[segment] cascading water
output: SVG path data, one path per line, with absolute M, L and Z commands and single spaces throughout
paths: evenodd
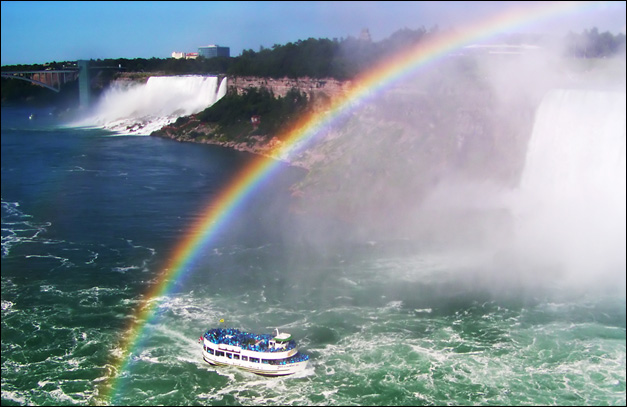
M 545 96 L 538 110 L 528 150 L 516 207 L 517 244 L 520 251 L 530 261 L 547 262 L 556 266 L 569 281 L 588 284 L 594 281 L 603 281 L 625 286 L 626 232 L 626 97 L 624 92 L 580 90 L 553 90 Z
M 125 85 L 117 82 L 107 91 L 97 103 L 89 118 L 81 121 L 78 125 L 102 127 L 109 130 L 124 134 L 147 135 L 174 121 L 179 117 L 197 113 L 212 105 L 226 94 L 227 78 L 223 78 L 220 82 L 218 77 L 204 76 L 167 76 L 165 77 L 150 77 L 145 84 L 137 84 Z

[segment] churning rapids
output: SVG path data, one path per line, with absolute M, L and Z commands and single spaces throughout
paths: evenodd
M 29 109 L 2 108 L 2 405 L 87 405 L 105 403 L 128 405 L 445 405 L 625 405 L 625 308 L 625 92 L 558 90 L 547 93 L 537 111 L 521 185 L 506 196 L 515 225 L 511 239 L 485 252 L 444 247 L 425 249 L 419 242 L 389 241 L 348 242 L 322 251 L 305 239 L 298 213 L 291 212 L 289 187 L 304 174 L 286 165 L 235 212 L 229 224 L 193 265 L 194 271 L 166 297 L 158 298 L 157 317 L 147 326 L 126 370 L 120 372 L 110 356 L 120 354 L 119 338 L 176 244 L 196 217 L 229 183 L 229 177 L 251 162 L 251 155 L 210 145 L 182 143 L 155 137 L 109 137 L 116 133 L 141 134 L 178 115 L 196 111 L 220 98 L 224 88 L 213 79 L 187 78 L 153 78 L 139 87 L 111 90 L 101 102 L 89 127 L 62 127 L 43 111 L 28 121 Z M 311 359 L 304 373 L 288 378 L 263 378 L 232 368 L 213 368 L 201 360 L 198 336 L 223 318 L 231 325 L 253 331 L 288 330 Z M 207 89 L 201 100 L 185 105 L 179 102 L 187 88 Z

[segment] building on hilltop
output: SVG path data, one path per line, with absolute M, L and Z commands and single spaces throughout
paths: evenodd
M 172 52 L 172 58 L 177 59 L 185 58 L 186 59 L 195 59 L 198 57 L 198 53 L 197 52 L 189 53 L 182 52 L 178 52 L 174 51 L 176 52 Z
M 219 57 L 230 57 L 230 47 L 223 47 L 216 45 L 208 45 L 206 46 L 202 46 L 198 48 L 198 55 L 202 57 L 208 58 Z

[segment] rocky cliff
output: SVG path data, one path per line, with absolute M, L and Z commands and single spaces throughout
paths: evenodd
M 515 184 L 524 160 L 524 152 L 533 121 L 534 103 L 523 94 L 500 101 L 498 94 L 474 72 L 468 72 L 455 64 L 446 68 L 426 72 L 402 82 L 371 99 L 362 106 L 347 112 L 341 120 L 333 122 L 325 132 L 316 136 L 299 153 L 288 158 L 291 164 L 308 169 L 308 175 L 292 189 L 296 200 L 295 210 L 361 226 L 366 234 L 373 230 L 399 231 L 418 207 L 424 206 L 431 191 L 446 183 L 488 182 L 506 186 Z M 289 89 L 295 88 L 307 94 L 321 116 L 327 100 L 345 95 L 352 84 L 333 80 L 246 78 L 229 78 L 229 92 L 241 93 L 253 87 L 270 89 L 276 96 L 284 96 Z M 215 133 L 215 126 L 204 124 L 192 117 L 185 124 L 168 126 L 159 135 L 183 141 L 198 141 L 220 145 L 271 157 L 279 140 L 273 135 L 252 135 L 243 140 L 228 140 Z
M 378 95 L 334 125 L 331 130 L 317 138 L 292 161 L 311 170 L 304 180 L 293 188 L 299 199 L 297 208 L 306 213 L 331 214 L 338 221 L 353 225 L 355 233 L 364 239 L 374 234 L 415 238 L 421 240 L 480 240 L 484 238 L 479 226 L 491 222 L 504 222 L 502 210 L 486 210 L 487 206 L 477 205 L 477 201 L 491 191 L 515 187 L 523 166 L 527 142 L 532 129 L 535 106 L 539 95 L 535 99 L 523 91 L 505 99 L 488 83 L 455 65 L 428 72 L 402 82 Z
M 171 138 L 175 140 L 213 144 L 248 152 L 268 156 L 274 159 L 282 159 L 274 154 L 282 142 L 273 134 L 262 134 L 256 130 L 253 117 L 247 117 L 246 121 L 250 120 L 249 124 L 242 124 L 240 133 L 235 137 L 229 137 L 219 133 L 219 127 L 214 123 L 205 123 L 198 119 L 198 115 L 192 115 L 153 133 L 154 136 Z M 319 113 L 335 98 L 345 97 L 351 86 L 351 81 L 340 81 L 330 78 L 324 79 L 302 78 L 284 78 L 280 79 L 256 77 L 227 77 L 228 95 L 243 95 L 247 90 L 256 89 L 264 89 L 269 91 L 274 97 L 283 98 L 292 90 L 297 90 L 306 96 L 310 109 Z M 307 168 L 307 160 L 292 161 L 291 164 Z M 138 80 L 137 77 L 123 79 L 126 80 Z M 265 120 L 261 116 L 259 120 Z
M 480 241 L 500 228 L 485 227 L 491 223 L 508 224 L 508 217 L 496 202 L 495 195 L 516 186 L 524 165 L 527 144 L 533 128 L 535 111 L 547 89 L 558 86 L 575 86 L 572 73 L 558 67 L 551 61 L 496 57 L 480 61 L 448 60 L 430 69 L 424 69 L 369 99 L 346 110 L 340 119 L 333 119 L 296 154 L 289 157 L 290 163 L 309 169 L 307 176 L 292 188 L 297 202 L 294 209 L 314 216 L 316 223 L 322 218 L 351 225 L 362 238 L 375 231 L 395 236 L 416 237 L 420 239 Z M 279 97 L 294 87 L 306 93 L 317 103 L 320 117 L 325 117 L 323 100 L 344 96 L 351 83 L 306 79 L 230 78 L 230 91 L 239 93 L 250 87 L 266 87 Z M 266 137 L 250 136 L 247 141 L 235 143 L 217 137 L 205 141 L 272 156 L 271 143 L 280 143 L 272 134 Z M 194 130 L 210 134 L 212 129 L 200 124 Z
M 318 107 L 322 106 L 330 99 L 345 96 L 353 83 L 350 81 L 341 81 L 331 78 L 320 79 L 310 78 L 284 78 L 280 79 L 244 76 L 240 77 L 228 77 L 228 91 L 240 94 L 251 88 L 264 88 L 269 90 L 277 97 L 283 97 L 292 89 L 296 89 L 306 94 L 311 101 Z

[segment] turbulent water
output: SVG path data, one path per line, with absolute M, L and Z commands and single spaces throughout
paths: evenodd
M 571 260 L 562 234 L 536 235 L 531 225 L 543 217 L 531 204 L 511 209 L 519 215 L 518 241 L 506 255 L 487 250 L 423 246 L 420 241 L 371 239 L 318 245 L 301 225 L 326 223 L 291 211 L 289 186 L 305 174 L 287 166 L 259 189 L 194 264 L 194 270 L 167 298 L 158 298 L 157 318 L 148 325 L 126 371 L 117 373 L 112 356 L 120 353 L 119 339 L 145 293 L 186 231 L 251 156 L 215 146 L 179 143 L 154 137 L 122 136 L 103 129 L 62 127 L 45 111 L 38 111 L 36 120 L 29 120 L 30 109 L 2 109 L 2 405 L 79 405 L 107 403 L 126 405 L 470 405 L 625 405 L 626 318 L 625 313 L 625 97 L 622 93 L 622 115 L 609 107 L 616 103 L 614 96 L 560 92 L 549 94 L 539 109 L 520 195 L 549 211 L 565 202 L 536 203 L 544 180 L 553 184 L 552 192 L 583 166 L 601 197 L 614 190 L 616 201 L 582 200 L 604 224 L 596 228 L 578 223 L 591 238 L 576 241 L 578 250 L 593 249 L 583 270 L 570 274 Z M 202 361 L 198 341 L 200 333 L 223 319 L 237 328 L 270 333 L 276 327 L 291 333 L 311 359 L 305 373 L 285 378 L 265 378 L 230 368 L 213 368 Z M 594 125 L 569 129 L 570 139 L 548 139 L 593 104 L 605 104 Z M 531 260 L 525 251 L 533 236 L 543 237 L 544 253 L 557 252 Z M 571 283 L 580 275 L 597 276 L 580 285 Z M 112 395 L 109 388 L 113 374 L 121 378 Z M 552 221 L 549 232 L 566 226 Z M 550 161 L 538 158 L 549 147 Z M 622 239 L 622 251 L 611 239 Z M 569 211 L 569 224 L 579 222 Z M 585 133 L 595 131 L 593 140 Z

